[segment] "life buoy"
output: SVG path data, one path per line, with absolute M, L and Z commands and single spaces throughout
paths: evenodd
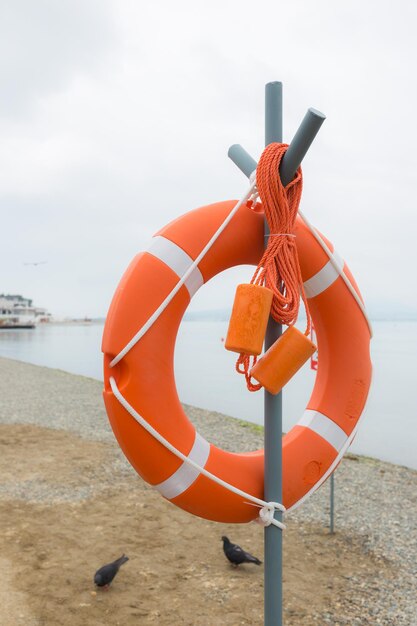
M 129 414 L 114 395 L 110 383 L 111 376 L 125 399 L 150 425 L 185 455 L 225 481 L 258 498 L 263 498 L 264 480 L 264 450 L 245 453 L 229 453 L 204 440 L 187 417 L 178 398 L 174 374 L 174 351 L 177 332 L 186 308 L 197 289 L 220 272 L 237 265 L 258 263 L 264 248 L 263 212 L 243 205 L 158 318 L 131 350 L 112 368 L 110 363 L 149 319 L 191 264 L 236 203 L 227 201 L 196 209 L 171 222 L 155 235 L 148 250 L 137 255 L 126 271 L 114 295 L 105 324 L 102 347 L 104 354 L 104 402 L 113 431 L 125 455 L 141 477 L 174 504 L 200 517 L 221 522 L 247 522 L 256 518 L 259 512 L 240 496 L 215 483 L 197 470 L 182 462 L 151 435 Z M 350 442 L 364 407 L 371 380 L 370 331 L 366 318 L 343 280 L 347 276 L 360 300 L 360 293 L 349 270 L 338 257 L 331 243 L 323 237 L 331 253 L 331 260 L 299 216 L 296 225 L 296 238 L 302 276 L 320 351 L 320 362 L 312 395 L 300 420 L 283 438 L 283 503 L 288 509 L 298 504 L 322 482 L 337 463 Z

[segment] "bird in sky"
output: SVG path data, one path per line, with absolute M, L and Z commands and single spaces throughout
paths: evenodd
M 46 264 L 48 262 L 46 261 L 36 261 L 34 262 L 24 262 L 24 265 L 30 265 L 37 266 L 42 264 Z
M 231 543 L 227 536 L 222 536 L 223 545 L 223 549 L 224 553 L 233 566 L 236 567 L 240 564 L 245 563 L 253 563 L 260 566 L 262 562 L 257 558 L 242 549 L 239 545 Z
M 120 558 L 110 563 L 103 566 L 97 570 L 94 576 L 94 583 L 99 587 L 109 588 L 110 584 L 116 575 L 119 570 L 120 566 L 129 560 L 127 556 L 123 554 Z

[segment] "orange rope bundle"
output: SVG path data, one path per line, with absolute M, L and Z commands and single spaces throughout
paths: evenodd
M 309 335 L 311 327 L 311 319 L 303 286 L 294 232 L 296 219 L 302 191 L 302 173 L 300 167 L 291 182 L 284 188 L 279 175 L 279 166 L 288 146 L 287 144 L 272 143 L 267 146 L 261 156 L 256 172 L 257 188 L 261 199 L 269 229 L 268 244 L 251 280 L 251 284 L 262 285 L 272 290 L 274 294 L 272 302 L 271 315 L 276 322 L 289 326 L 294 325 L 297 320 L 301 296 L 306 310 L 307 324 L 305 335 Z M 236 364 L 236 370 L 245 375 L 249 391 L 255 391 L 261 388 L 260 384 L 252 384 L 250 374 L 250 356 L 241 353 Z M 253 365 L 258 358 L 253 357 Z

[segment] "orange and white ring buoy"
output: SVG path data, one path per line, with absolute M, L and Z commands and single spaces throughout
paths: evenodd
M 184 412 L 177 394 L 174 375 L 174 350 L 177 331 L 190 300 L 199 287 L 224 270 L 243 263 L 257 265 L 264 249 L 264 215 L 243 205 L 158 318 L 140 339 L 113 368 L 109 364 L 147 322 L 188 269 L 236 203 L 227 201 L 197 209 L 179 217 L 156 234 L 148 250 L 137 255 L 126 271 L 114 295 L 105 324 L 102 347 L 104 354 L 104 401 L 113 431 L 125 455 L 141 477 L 174 504 L 200 517 L 221 522 L 248 522 L 258 517 L 258 511 L 241 496 L 231 492 L 176 457 L 140 425 L 115 397 L 110 382 L 112 376 L 123 397 L 150 425 L 176 448 L 200 466 L 235 487 L 258 498 L 263 498 L 264 480 L 264 450 L 247 453 L 232 453 L 222 450 L 205 440 L 195 429 Z M 296 240 L 304 286 L 316 332 L 320 355 L 319 367 L 312 395 L 300 420 L 283 438 L 283 503 L 288 510 L 298 504 L 318 487 L 337 464 L 353 437 L 367 397 L 371 379 L 370 330 L 363 312 L 348 289 L 342 274 L 348 278 L 360 300 L 361 296 L 350 272 L 337 255 L 331 243 L 322 236 L 333 256 L 333 263 L 302 219 L 297 217 Z

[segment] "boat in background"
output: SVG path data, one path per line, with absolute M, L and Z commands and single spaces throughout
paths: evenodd
M 32 306 L 32 300 L 25 298 L 20 295 L 0 294 L 0 330 L 7 329 L 30 329 L 35 328 L 38 323 L 49 322 L 51 315 L 43 308 Z

